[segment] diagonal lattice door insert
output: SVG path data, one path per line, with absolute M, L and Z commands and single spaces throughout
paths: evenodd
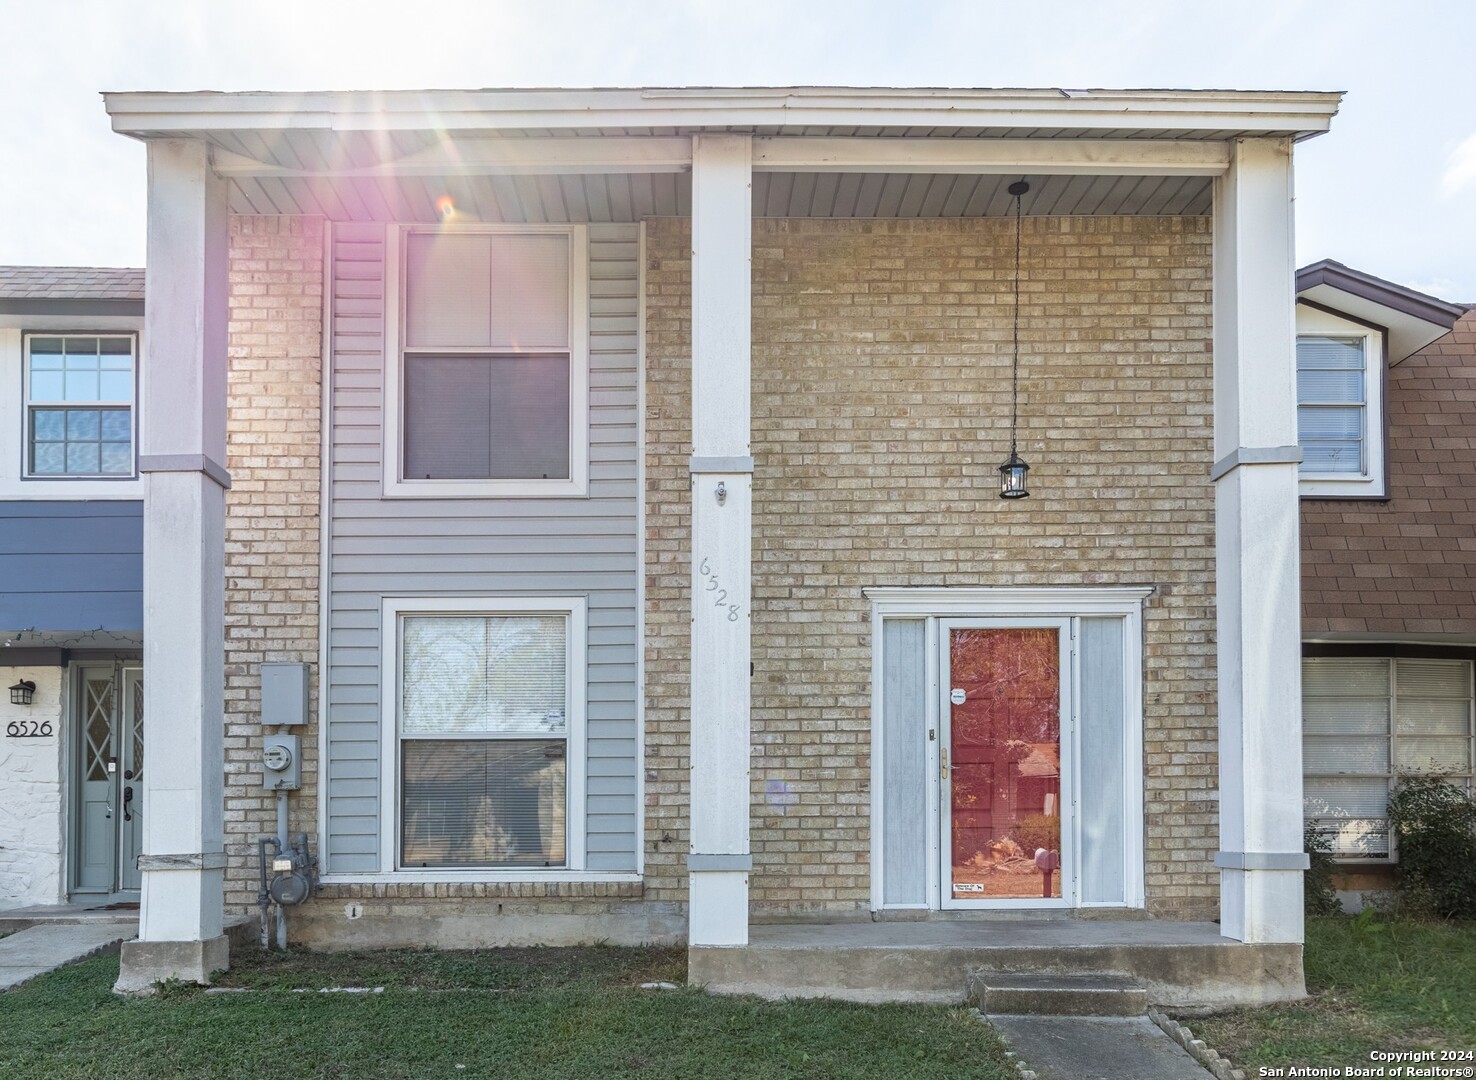
M 84 778 L 88 781 L 108 781 L 107 765 L 113 754 L 113 734 L 114 680 L 110 677 L 87 678 L 84 683 L 84 699 L 85 721 L 83 726 L 84 744 L 82 749 Z

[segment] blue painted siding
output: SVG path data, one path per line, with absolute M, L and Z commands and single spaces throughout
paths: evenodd
M 74 632 L 98 629 L 119 632 L 142 632 L 142 503 L 138 501 L 0 501 L 0 631 L 24 630 Z

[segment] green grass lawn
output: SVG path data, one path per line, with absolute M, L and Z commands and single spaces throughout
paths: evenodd
M 583 948 L 491 950 L 453 953 L 418 951 L 324 955 L 296 952 L 280 958 L 247 952 L 220 984 L 254 989 L 249 993 L 208 994 L 197 988 L 172 989 L 154 998 L 120 999 L 110 992 L 118 970 L 115 956 L 90 959 L 0 995 L 0 1078 L 70 1078 L 329 1077 L 359 1078 L 740 1077 L 1011 1078 L 1017 1076 L 996 1035 L 964 1008 L 854 1005 L 825 1001 L 772 1002 L 708 995 L 698 990 L 639 990 L 640 981 L 682 981 L 686 970 L 683 950 Z M 385 986 L 378 994 L 317 993 L 321 986 Z
M 1196 1035 L 1252 1075 L 1257 1067 L 1371 1065 L 1368 1055 L 1371 1050 L 1476 1050 L 1476 924 L 1442 924 L 1343 918 L 1308 919 L 1304 964 L 1310 998 L 1303 1002 L 1258 1009 L 1239 1010 L 1203 1019 L 1185 1021 Z M 1466 1067 L 1473 1062 L 1445 1062 L 1446 1066 Z

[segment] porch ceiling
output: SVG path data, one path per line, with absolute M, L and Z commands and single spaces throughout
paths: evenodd
M 243 215 L 316 214 L 337 221 L 435 222 L 441 220 L 435 204 L 448 195 L 464 220 L 500 223 L 569 222 L 631 222 L 654 216 L 688 216 L 691 204 L 691 176 L 679 173 L 615 173 L 572 175 L 530 175 L 233 177 L 230 210 Z M 919 173 L 869 173 L 755 172 L 753 179 L 753 209 L 756 217 L 885 218 L 960 218 L 1004 215 L 1010 211 L 1009 183 L 1020 176 Z M 1203 176 L 1156 176 L 1026 175 L 1032 186 L 1022 205 L 1026 215 L 1201 215 L 1210 213 L 1212 178 Z
M 1028 214 L 1202 214 L 1209 210 L 1211 177 L 1228 167 L 1228 141 L 1241 137 L 1307 138 L 1327 130 L 1342 95 L 1334 93 L 1146 90 L 1015 90 L 784 87 L 732 88 L 265 93 L 107 94 L 114 130 L 142 139 L 185 138 L 208 143 L 217 171 L 233 180 L 232 211 L 244 214 L 314 213 L 338 220 L 437 221 L 436 199 L 448 194 L 467 218 L 492 222 L 627 221 L 689 213 L 692 134 L 732 132 L 754 135 L 754 214 L 778 217 L 974 217 L 1004 213 L 1010 204 L 1004 186 L 1022 175 L 1034 182 L 1024 208 Z

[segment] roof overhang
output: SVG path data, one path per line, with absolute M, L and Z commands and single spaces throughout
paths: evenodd
M 1324 260 L 1297 271 L 1296 284 L 1298 298 L 1386 329 L 1389 334 L 1389 363 L 1398 363 L 1448 333 L 1467 310 L 1465 306 L 1444 301 L 1329 260 Z
M 980 216 L 1005 212 L 1008 180 L 1024 178 L 1031 184 L 1024 214 L 1205 214 L 1210 210 L 1212 178 L 1228 172 L 1235 138 L 1304 139 L 1327 130 L 1343 95 L 1314 92 L 900 89 L 820 87 L 263 93 L 109 93 L 104 98 L 115 130 L 138 139 L 195 139 L 210 145 L 213 170 L 232 181 L 232 213 L 311 213 L 337 220 L 438 220 L 435 207 L 443 197 L 483 221 L 629 220 L 687 212 L 694 134 L 739 133 L 752 136 L 755 213 L 766 216 Z
M 518 89 L 276 93 L 263 92 L 111 93 L 103 95 L 115 131 L 141 138 L 240 130 L 370 132 L 419 131 L 579 136 L 664 131 L 670 134 L 725 130 L 795 134 L 856 130 L 895 134 L 901 129 L 1033 137 L 1225 138 L 1254 135 L 1306 138 L 1326 131 L 1341 102 L 1341 93 L 1273 91 L 907 89 L 794 87 L 772 88 Z

